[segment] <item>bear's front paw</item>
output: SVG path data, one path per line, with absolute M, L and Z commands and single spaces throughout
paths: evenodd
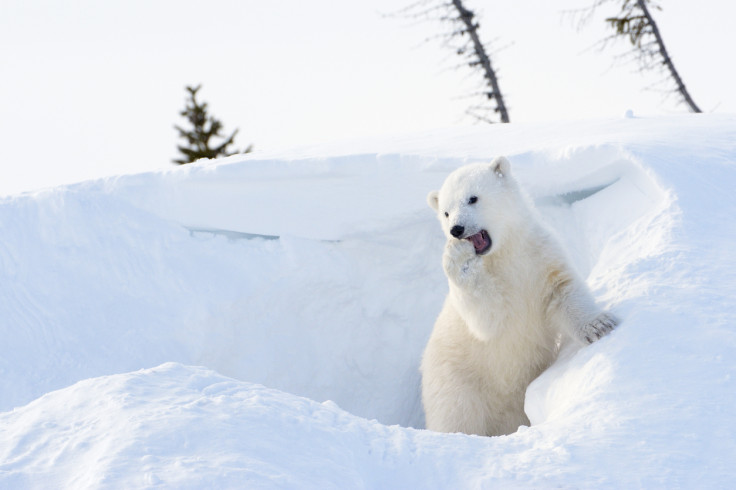
M 453 279 L 458 279 L 469 276 L 475 269 L 474 265 L 478 263 L 479 259 L 475 252 L 475 248 L 471 242 L 467 240 L 449 239 L 446 244 L 443 259 L 443 265 L 446 275 Z
M 602 313 L 593 320 L 585 324 L 581 329 L 581 337 L 590 344 L 594 342 L 610 332 L 615 328 L 618 323 L 618 319 L 607 313 Z

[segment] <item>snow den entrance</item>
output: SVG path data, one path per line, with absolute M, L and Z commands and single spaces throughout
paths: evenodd
M 421 206 L 361 228 L 338 239 L 299 238 L 285 233 L 267 240 L 215 236 L 201 240 L 230 240 L 247 254 L 249 286 L 240 299 L 209 318 L 198 362 L 227 375 L 320 401 L 332 400 L 348 412 L 384 423 L 423 428 L 419 367 L 421 355 L 447 290 L 440 260 L 444 239 L 432 211 Z M 553 155 L 532 153 L 511 157 L 512 168 L 547 223 L 556 231 L 581 275 L 586 278 L 599 302 L 615 306 L 622 291 L 616 290 L 617 278 L 629 264 L 660 249 L 667 227 L 650 226 L 670 203 L 669 197 L 634 159 L 611 146 Z M 376 179 L 376 192 L 389 202 L 380 204 L 385 215 L 387 208 L 402 209 L 408 193 L 414 203 L 463 161 L 452 161 L 426 171 L 428 184 L 409 174 L 390 176 L 393 187 L 409 189 L 404 193 L 380 193 L 381 181 Z M 360 223 L 366 223 L 371 211 L 370 205 L 349 203 Z M 537 422 L 549 411 L 531 406 Z M 292 197 L 309 199 L 292 190 Z

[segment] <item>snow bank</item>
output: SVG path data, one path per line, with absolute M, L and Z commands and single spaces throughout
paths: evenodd
M 20 410 L 2 415 L 2 425 L 22 430 L 26 445 L 33 448 L 30 454 L 3 454 L 3 471 L 13 474 L 4 481 L 9 487 L 86 488 L 111 485 L 121 488 L 144 488 L 162 483 L 175 488 L 229 488 L 261 483 L 286 488 L 319 486 L 320 482 L 329 481 L 336 487 L 348 488 L 358 480 L 377 485 L 384 477 L 372 470 L 386 457 L 406 456 L 410 439 L 405 432 L 352 416 L 330 403 L 322 404 L 255 385 L 226 378 L 211 371 L 169 363 L 153 369 L 83 381 L 63 390 L 47 394 Z M 20 465 L 24 472 L 12 471 Z M 58 407 L 49 414 L 48 406 Z
M 21 405 L 46 392 L 89 377 L 129 371 L 170 361 L 209 366 L 224 374 L 320 400 L 333 399 L 355 413 L 405 425 L 422 425 L 416 363 L 440 305 L 444 279 L 431 257 L 439 242 L 433 221 L 400 208 L 375 231 L 355 231 L 369 221 L 373 196 L 381 195 L 381 182 L 393 178 L 371 171 L 372 184 L 361 185 L 358 176 L 349 174 L 343 185 L 337 172 L 315 170 L 318 195 L 298 173 L 292 178 L 289 170 L 259 182 L 250 168 L 271 166 L 271 161 L 167 174 L 151 174 L 91 183 L 8 200 L 0 208 L 4 237 L 2 261 L 11 279 L 0 287 L 8 299 L 0 307 L 10 339 L 2 357 L 1 410 Z M 165 204 L 171 199 L 199 210 L 208 199 L 199 196 L 194 182 L 201 180 L 206 197 L 214 186 L 212 173 L 224 172 L 219 202 L 212 204 L 212 223 Z M 282 216 L 260 227 L 270 210 L 260 203 L 267 190 L 281 206 L 295 209 L 295 217 Z M 366 194 L 333 202 L 321 179 Z M 323 211 L 313 213 L 308 223 L 300 211 L 324 193 Z M 265 190 L 254 193 L 247 190 L 258 182 Z M 181 221 L 160 215 L 185 213 Z M 228 174 L 243 166 L 239 180 Z M 182 186 L 169 183 L 190 176 Z M 239 225 L 226 220 L 243 215 Z M 408 198 L 397 193 L 394 200 L 400 203 Z
M 736 457 L 733 374 L 736 369 L 736 311 L 731 295 L 736 286 L 735 242 L 736 118 L 727 115 L 541 125 L 504 125 L 450 130 L 388 141 L 359 142 L 279 154 L 238 157 L 159 172 L 94 181 L 0 200 L 0 336 L 0 487 L 118 487 L 357 487 L 374 488 L 503 486 L 512 487 L 728 486 L 734 481 L 729 463 Z M 577 352 L 568 352 L 528 389 L 526 408 L 533 425 L 507 437 L 487 438 L 431 433 L 422 429 L 418 361 L 447 289 L 440 265 L 443 237 L 424 199 L 458 165 L 498 154 L 509 154 L 515 171 L 601 302 L 625 320 L 613 335 Z

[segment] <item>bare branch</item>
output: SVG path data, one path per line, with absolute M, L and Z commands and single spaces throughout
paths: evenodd
M 631 58 L 637 61 L 640 71 L 666 69 L 669 78 L 675 85 L 674 92 L 679 94 L 682 100 L 692 112 L 701 112 L 688 92 L 667 51 L 657 25 L 650 12 L 650 8 L 661 10 L 657 5 L 650 4 L 650 0 L 595 0 L 593 5 L 588 11 L 588 15 L 583 16 L 583 22 L 587 22 L 592 16 L 594 10 L 605 3 L 622 2 L 620 11 L 618 16 L 609 16 L 605 20 L 615 32 L 595 45 L 601 49 L 607 47 L 610 43 L 623 37 L 627 38 L 634 48 L 625 55 L 614 57 L 618 59 Z
M 677 86 L 677 89 L 692 112 L 698 113 L 702 112 L 692 99 L 673 63 L 665 47 L 657 25 L 647 9 L 645 0 L 637 0 L 637 4 L 644 14 L 658 45 L 659 51 L 662 58 Z
M 491 110 L 500 116 L 501 122 L 509 122 L 509 116 L 499 87 L 497 74 L 493 69 L 486 47 L 481 43 L 478 33 L 479 24 L 475 20 L 474 13 L 464 7 L 461 0 L 420 0 L 398 11 L 390 16 L 400 16 L 405 18 L 437 21 L 450 24 L 454 27 L 447 33 L 430 39 L 440 38 L 443 46 L 450 49 L 464 61 L 455 68 L 474 68 L 473 72 L 477 74 L 478 70 L 482 73 L 485 86 L 482 90 L 484 102 L 495 101 L 496 107 Z
M 478 24 L 473 22 L 474 14 L 463 6 L 461 0 L 452 0 L 452 3 L 460 15 L 460 19 L 465 25 L 465 30 L 472 40 L 473 47 L 477 60 L 471 63 L 471 66 L 480 66 L 483 68 L 484 76 L 487 80 L 494 98 L 497 104 L 497 110 L 500 114 L 501 121 L 505 123 L 509 123 L 509 116 L 498 84 L 498 80 L 496 74 L 491 65 L 491 61 L 486 52 L 484 45 L 480 40 L 477 32 Z

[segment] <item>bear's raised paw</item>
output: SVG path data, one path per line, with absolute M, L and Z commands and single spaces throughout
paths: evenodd
M 448 240 L 445 246 L 445 250 L 443 256 L 443 267 L 445 272 L 449 278 L 458 282 L 463 282 L 473 276 L 480 258 L 476 255 L 474 245 L 469 240 L 459 240 L 454 238 Z

